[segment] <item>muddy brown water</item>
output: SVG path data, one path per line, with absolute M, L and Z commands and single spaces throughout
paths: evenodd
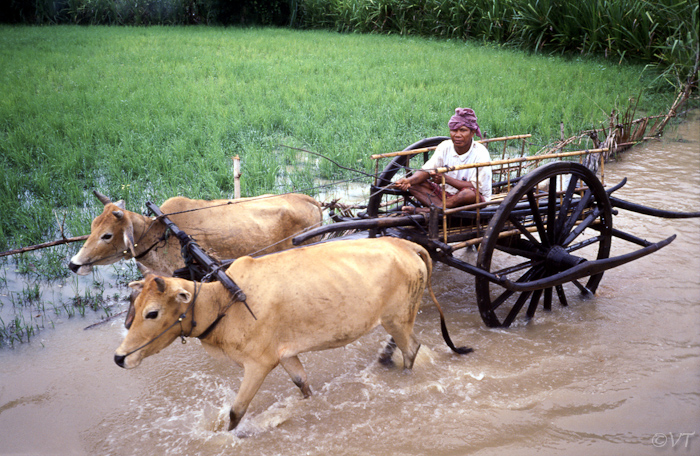
M 646 258 L 607 272 L 594 299 L 571 300 L 568 309 L 555 306 L 551 313 L 538 312 L 531 323 L 518 322 L 508 330 L 486 328 L 477 313 L 472 277 L 438 264 L 432 283 L 447 314 L 453 339 L 477 349 L 465 357 L 453 355 L 440 339 L 438 314 L 426 298 L 415 329 L 423 345 L 412 372 L 380 366 L 375 359 L 386 336 L 381 328 L 343 349 L 301 355 L 315 395 L 305 401 L 282 369 L 276 369 L 266 380 L 236 432 L 224 432 L 227 412 L 241 379 L 242 369 L 223 360 L 210 358 L 195 340 L 183 345 L 178 341 L 134 370 L 122 370 L 113 363 L 113 354 L 125 333 L 121 318 L 86 331 L 91 317 L 67 319 L 40 333 L 31 343 L 0 351 L 0 454 L 157 455 L 504 455 L 619 455 L 700 454 L 700 221 L 656 219 L 621 211 L 614 225 L 653 241 L 675 233 L 679 236 L 670 246 Z M 633 202 L 685 211 L 700 211 L 700 118 L 696 115 L 660 142 L 651 142 L 627 152 L 605 168 L 606 184 L 611 185 L 626 176 L 629 183 L 616 194 Z M 615 239 L 612 255 L 634 248 Z

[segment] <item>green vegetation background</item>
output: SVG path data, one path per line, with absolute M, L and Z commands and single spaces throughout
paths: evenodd
M 373 171 L 369 154 L 399 150 L 423 137 L 447 134 L 446 123 L 457 105 L 475 108 L 483 131 L 490 137 L 524 133 L 533 133 L 533 150 L 559 137 L 559 124 L 564 122 L 566 135 L 600 126 L 614 108 L 625 108 L 630 98 L 639 97 L 639 115 L 665 113 L 676 95 L 672 87 L 659 89 L 656 73 L 641 65 L 619 65 L 611 60 L 529 54 L 500 46 L 462 41 L 379 35 L 341 34 L 328 31 L 302 31 L 285 28 L 51 26 L 50 27 L 0 26 L 0 118 L 0 250 L 56 239 L 64 223 L 66 236 L 87 234 L 91 220 L 102 208 L 90 192 L 95 187 L 114 199 L 126 199 L 128 208 L 139 211 L 147 199 L 158 203 L 177 194 L 208 199 L 232 196 L 231 155 L 241 155 L 243 195 L 295 190 L 313 193 L 314 179 L 357 178 L 330 163 L 282 146 L 301 147 L 327 156 L 347 166 Z
M 601 55 L 619 62 L 644 62 L 661 68 L 669 82 L 678 85 L 697 75 L 698 63 L 698 31 L 700 24 L 698 1 L 692 0 L 597 0 L 575 1 L 551 0 L 204 0 L 8 0 L 0 4 L 0 22 L 30 24 L 131 25 L 185 25 L 189 24 L 286 26 L 305 29 L 319 29 L 349 32 L 392 34 L 484 41 L 547 53 L 576 53 L 582 55 Z

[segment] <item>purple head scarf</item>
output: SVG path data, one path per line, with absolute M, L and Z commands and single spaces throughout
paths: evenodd
M 456 108 L 455 113 L 450 119 L 448 123 L 449 130 L 456 130 L 463 126 L 465 126 L 471 130 L 476 132 L 476 134 L 479 138 L 483 138 L 477 122 L 477 118 L 473 109 L 469 108 Z

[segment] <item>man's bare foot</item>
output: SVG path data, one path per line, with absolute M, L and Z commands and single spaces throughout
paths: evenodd
M 402 206 L 402 211 L 407 214 L 409 214 L 426 213 L 430 211 L 429 208 L 420 207 L 408 206 Z

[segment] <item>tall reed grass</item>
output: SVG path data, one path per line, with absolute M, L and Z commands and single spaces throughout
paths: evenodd
M 242 188 L 244 195 L 295 190 L 312 192 L 313 178 L 338 179 L 356 177 L 325 161 L 282 146 L 302 147 L 326 155 L 345 166 L 374 172 L 369 154 L 399 150 L 423 137 L 447 134 L 446 123 L 456 106 L 471 106 L 477 111 L 483 132 L 492 137 L 520 133 L 533 133 L 533 149 L 558 137 L 560 121 L 565 124 L 567 134 L 598 126 L 614 108 L 639 95 L 639 112 L 663 113 L 675 94 L 644 92 L 654 76 L 636 65 L 616 66 L 604 61 L 531 55 L 491 46 L 452 41 L 283 29 L 78 27 L 72 26 L 40 27 L 0 26 L 0 250 L 58 238 L 62 225 L 66 236 L 84 235 L 101 206 L 90 194 L 95 187 L 114 199 L 125 199 L 129 208 L 138 211 L 147 199 L 158 203 L 177 194 L 203 198 L 232 197 L 231 156 L 241 155 L 243 169 Z
M 379 33 L 479 40 L 547 53 L 566 53 L 603 56 L 616 62 L 621 61 L 641 62 L 663 68 L 663 80 L 677 87 L 689 81 L 696 83 L 698 62 L 700 54 L 698 1 L 689 0 L 597 0 L 575 1 L 549 0 L 362 0 L 245 0 L 232 2 L 224 0 L 10 0 L 0 5 L 0 21 L 30 24 L 150 25 L 225 24 L 287 25 L 300 28 L 329 29 L 344 32 Z
M 0 5 L 0 22 L 32 24 L 126 25 L 158 25 L 227 24 L 287 25 L 294 22 L 298 0 L 97 0 L 7 0 Z
M 462 39 L 474 39 L 515 46 L 545 53 L 567 53 L 604 56 L 616 62 L 642 62 L 661 67 L 670 83 L 677 87 L 691 79 L 697 79 L 697 59 L 700 54 L 698 2 L 690 0 L 609 0 L 566 1 L 558 0 L 475 0 L 468 2 L 457 0 L 304 0 L 301 4 L 304 27 L 313 28 L 331 28 L 339 31 L 370 32 L 405 35 L 433 36 Z

